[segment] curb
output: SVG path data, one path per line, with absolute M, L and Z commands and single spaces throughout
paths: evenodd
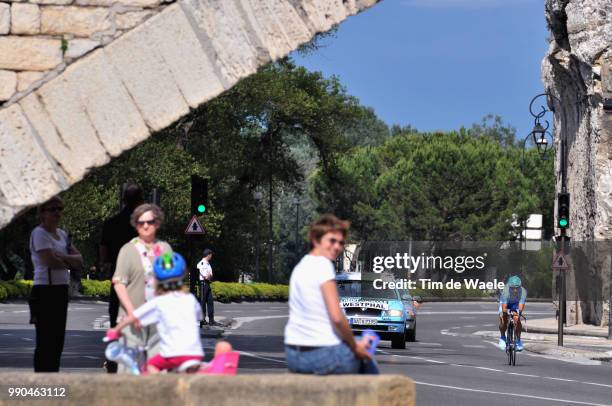
M 595 361 L 602 361 L 607 362 L 612 361 L 612 351 L 602 352 L 597 352 L 578 349 L 561 347 L 551 345 L 535 343 L 524 343 L 524 350 L 538 354 L 554 356 L 562 356 L 566 358 L 583 359 L 587 359 Z
M 592 331 L 578 330 L 572 330 L 564 329 L 564 335 L 581 336 L 587 336 L 596 337 L 607 338 L 608 336 L 607 332 Z M 530 333 L 553 334 L 558 334 L 558 329 L 556 328 L 541 327 L 525 324 L 523 330 L 525 332 Z

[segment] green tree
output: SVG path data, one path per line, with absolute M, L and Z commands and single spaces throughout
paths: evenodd
M 512 224 L 515 214 L 520 219 L 537 210 L 547 211 L 552 168 L 549 164 L 535 159 L 531 150 L 526 155 L 526 165 L 539 174 L 531 179 L 521 173 L 522 149 L 508 145 L 495 137 L 475 137 L 468 130 L 448 133 L 409 133 L 395 136 L 379 147 L 359 148 L 340 158 L 333 174 L 320 169 L 312 179 L 312 193 L 317 199 L 320 211 L 332 211 L 352 220 L 358 239 L 403 240 L 411 237 L 416 240 L 506 240 L 515 238 L 516 231 Z

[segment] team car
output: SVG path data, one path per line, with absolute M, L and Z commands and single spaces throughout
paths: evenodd
M 354 333 L 359 333 L 369 329 L 374 331 L 384 340 L 390 340 L 392 348 L 401 349 L 406 348 L 406 341 L 416 341 L 416 320 L 417 310 L 415 304 L 422 301 L 420 297 L 413 297 L 406 291 L 401 292 L 396 289 L 375 289 L 371 282 L 362 280 L 359 272 L 348 272 L 336 276 L 341 305 Z

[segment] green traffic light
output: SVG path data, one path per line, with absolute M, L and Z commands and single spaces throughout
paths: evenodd
M 564 218 L 563 218 L 559 220 L 559 226 L 562 228 L 564 228 L 568 226 L 568 220 Z
M 197 206 L 197 211 L 200 213 L 204 213 L 206 210 L 206 206 L 202 204 L 201 204 Z

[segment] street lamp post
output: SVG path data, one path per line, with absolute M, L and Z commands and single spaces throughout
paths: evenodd
M 530 114 L 534 117 L 535 121 L 534 130 L 531 132 L 534 136 L 534 141 L 538 147 L 538 151 L 543 145 L 545 152 L 548 144 L 545 136 L 548 132 L 548 123 L 546 120 L 546 127 L 541 126 L 540 119 L 551 110 L 555 114 L 553 109 L 541 106 L 541 111 L 536 113 L 533 109 L 534 102 L 541 97 L 550 97 L 556 99 L 560 106 L 561 101 L 555 96 L 550 93 L 543 93 L 534 97 L 531 101 L 529 107 Z M 563 346 L 563 333 L 566 314 L 566 277 L 565 270 L 560 270 L 559 295 L 558 335 L 558 346 Z M 569 198 L 567 191 L 566 179 L 567 175 L 567 135 L 561 130 L 560 148 L 561 193 Z M 555 238 L 561 243 L 559 254 L 563 255 L 565 251 L 565 243 L 568 238 L 566 232 L 569 225 L 567 222 L 563 224 L 559 223 L 560 235 Z

